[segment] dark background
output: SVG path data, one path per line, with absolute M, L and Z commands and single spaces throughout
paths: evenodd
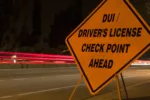
M 0 51 L 15 51 L 24 52 L 45 53 L 60 53 L 67 48 L 65 44 L 65 38 L 90 12 L 102 1 L 100 0 L 0 0 Z M 150 25 L 150 0 L 131 0 L 131 2 L 149 25 Z M 142 56 L 142 59 L 146 59 L 150 58 L 150 49 L 146 54 Z

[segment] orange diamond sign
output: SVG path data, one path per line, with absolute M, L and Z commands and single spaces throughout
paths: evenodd
M 150 33 L 148 29 L 143 23 L 143 19 L 141 19 L 140 15 L 136 12 L 129 2 L 125 0 L 104 0 L 97 8 L 74 30 L 66 39 L 66 43 L 71 53 L 74 57 L 76 63 L 80 71 L 80 73 L 84 75 L 84 78 L 90 92 L 93 95 L 97 93 L 109 83 L 111 82 L 115 75 L 119 73 L 125 69 L 129 67 L 132 62 L 137 59 L 150 48 Z

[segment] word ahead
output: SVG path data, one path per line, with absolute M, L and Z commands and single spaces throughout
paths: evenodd
M 106 68 L 110 69 L 113 65 L 113 60 L 109 60 L 101 59 L 91 59 L 89 66 L 89 67 L 102 68 Z

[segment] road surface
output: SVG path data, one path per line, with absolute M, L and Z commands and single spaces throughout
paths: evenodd
M 21 69 L 0 69 L 0 100 L 68 100 L 71 93 L 77 82 L 80 77 L 79 70 L 75 67 L 71 67 L 69 68 L 51 68 Z M 136 91 L 138 94 L 140 90 L 144 95 L 146 97 L 150 96 L 150 70 L 148 67 L 147 69 L 140 67 L 142 68 L 130 68 L 124 72 L 123 73 L 127 87 L 128 87 L 132 88 L 131 92 L 130 89 L 128 92 L 130 93 L 129 96 L 130 97 L 130 94 L 132 94 L 131 96 L 139 96 L 140 99 L 140 95 L 136 95 Z M 84 83 L 83 79 L 82 81 L 77 89 L 77 90 L 74 95 L 72 100 L 98 100 L 93 97 L 97 97 L 96 96 L 92 96 L 90 95 L 88 90 Z M 106 87 L 98 94 L 99 98 L 101 98 L 105 96 L 110 93 L 111 93 L 112 96 L 107 100 L 112 100 L 113 98 L 117 98 L 117 93 L 112 91 L 116 90 L 116 82 L 115 80 Z M 99 100 L 105 100 L 103 99 L 98 99 Z M 147 99 L 143 99 L 141 100 L 145 100 Z

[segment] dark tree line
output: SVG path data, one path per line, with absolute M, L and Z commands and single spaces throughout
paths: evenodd
M 40 1 L 42 0 L 33 0 L 33 4 L 32 21 L 32 32 L 29 32 L 27 26 L 27 20 L 26 16 L 23 20 L 23 25 L 19 26 L 22 28 L 18 29 L 18 26 L 20 15 L 23 11 L 23 10 L 26 6 L 28 4 L 29 0 L 1 0 L 0 3 L 0 28 L 1 35 L 0 38 L 0 50 L 3 51 L 15 51 L 34 52 L 44 52 L 42 51 L 44 47 L 40 46 L 41 45 L 38 46 L 39 41 L 40 43 L 41 33 L 41 3 Z M 56 15 L 55 14 L 55 19 L 54 24 L 50 27 L 51 29 L 51 33 L 49 33 L 49 42 L 47 46 L 50 48 L 49 51 L 50 52 L 58 53 L 65 49 L 66 49 L 65 43 L 64 41 L 66 36 L 80 23 L 82 19 L 81 12 L 81 0 L 77 0 L 74 5 L 73 3 L 69 8 L 62 12 Z M 19 33 L 18 30 L 21 30 Z M 38 48 L 38 49 L 36 48 L 37 46 Z
M 0 46 L 1 44 L 0 49 L 2 51 L 13 51 L 13 48 L 14 50 L 16 44 L 18 41 L 17 36 L 18 38 L 17 29 L 17 25 L 16 27 L 19 17 L 19 15 L 22 10 L 26 4 L 26 2 L 27 0 L 1 0 L 0 3 L 0 14 L 1 12 L 0 17 L 0 34 L 1 32 L 0 41 Z
M 22 28 L 21 34 L 20 37 L 20 46 L 22 47 L 26 46 L 27 47 L 33 47 L 37 42 L 38 44 L 41 34 L 41 5 L 40 0 L 33 0 L 33 5 L 34 3 L 33 7 L 35 8 L 33 8 L 32 23 L 32 31 L 33 32 L 29 33 L 27 27 L 26 20 L 25 18 L 24 24 Z
M 12 15 L 11 9 L 12 7 L 12 2 L 9 0 L 1 0 L 0 3 L 0 34 L 1 32 L 0 41 L 1 47 L 5 46 L 4 45 L 3 40 L 2 42 L 5 33 L 9 28 L 10 30 L 10 15 Z
M 33 19 L 32 26 L 32 30 L 33 30 L 30 34 L 27 28 L 26 18 L 24 19 L 22 29 L 21 27 L 21 32 L 18 33 L 19 28 L 18 28 L 17 24 L 21 22 L 19 22 L 20 14 L 23 13 L 23 9 L 24 9 L 29 0 L 1 0 L 0 3 L 0 22 L 0 34 L 1 32 L 0 39 L 0 50 L 3 51 L 22 51 L 21 48 L 25 46 L 28 47 L 32 47 L 38 42 L 39 42 L 40 37 L 41 33 L 41 11 L 40 0 L 33 0 L 33 7 L 34 5 L 32 18 Z M 24 50 L 27 52 L 30 52 L 30 50 L 28 49 Z M 19 49 L 16 49 L 17 48 Z
M 81 17 L 82 13 L 81 11 L 82 7 L 81 9 L 82 5 L 82 1 L 80 0 L 76 0 L 75 4 L 74 5 L 69 7 L 67 10 L 63 11 L 60 13 L 56 15 L 55 16 L 54 23 L 51 27 L 51 33 L 49 35 L 50 39 L 49 43 L 51 48 L 52 47 L 55 48 L 59 46 L 59 44 L 65 45 L 65 39 L 68 34 L 76 27 L 79 25 L 82 20 L 82 15 Z
M 51 31 L 49 34 L 49 41 L 44 41 L 49 45 L 40 45 L 40 41 L 42 35 L 41 28 L 41 20 L 42 22 L 41 15 L 41 0 L 32 0 L 33 2 L 32 22 L 32 31 L 30 32 L 28 31 L 27 22 L 26 23 L 27 19 L 26 16 L 23 20 L 23 24 L 21 27 L 20 31 L 18 31 L 18 26 L 20 14 L 21 12 L 22 14 L 23 10 L 30 0 L 0 0 L 0 34 L 1 32 L 0 39 L 0 50 L 3 51 L 17 51 L 30 52 L 49 53 L 61 53 L 61 51 L 66 50 L 65 41 L 66 36 L 76 27 L 79 25 L 82 20 L 83 20 L 81 14 L 82 16 L 81 8 L 82 10 L 82 1 L 80 0 L 74 0 L 75 3 L 71 5 L 64 11 L 60 12 L 60 13 L 55 15 L 54 20 L 54 24 L 50 27 Z M 150 25 L 150 14 L 146 12 L 148 7 L 146 6 L 149 4 L 150 0 L 131 0 L 131 2 L 136 8 L 149 25 Z M 148 54 L 143 55 L 143 59 L 150 56 L 150 50 L 146 53 Z M 69 52 L 65 53 L 69 55 Z
M 41 5 L 40 0 L 34 0 L 34 8 L 32 20 L 33 20 L 33 26 L 32 24 L 33 28 L 32 27 L 33 30 L 31 35 L 33 43 L 32 41 L 31 46 L 33 46 L 34 45 L 41 40 L 38 39 L 40 39 L 41 33 L 41 8 L 40 3 Z
M 150 0 L 130 0 L 132 5 L 133 5 L 143 18 L 145 20 L 150 27 Z
M 54 19 L 54 23 L 51 27 L 51 31 L 49 35 L 49 40 L 50 48 L 54 48 L 53 49 L 50 50 L 54 51 L 56 50 L 52 50 L 55 48 L 57 48 L 56 53 L 58 53 L 62 52 L 62 51 L 67 49 L 65 45 L 65 39 L 68 34 L 72 31 L 73 31 L 73 29 L 79 25 L 82 20 L 82 15 L 81 17 L 82 13 L 81 11 L 82 7 L 81 9 L 82 5 L 82 1 L 80 0 L 76 0 L 75 4 L 70 6 L 69 8 L 64 11 L 60 12 L 60 13 L 55 15 Z M 65 53 L 68 54 L 69 54 L 69 52 Z

